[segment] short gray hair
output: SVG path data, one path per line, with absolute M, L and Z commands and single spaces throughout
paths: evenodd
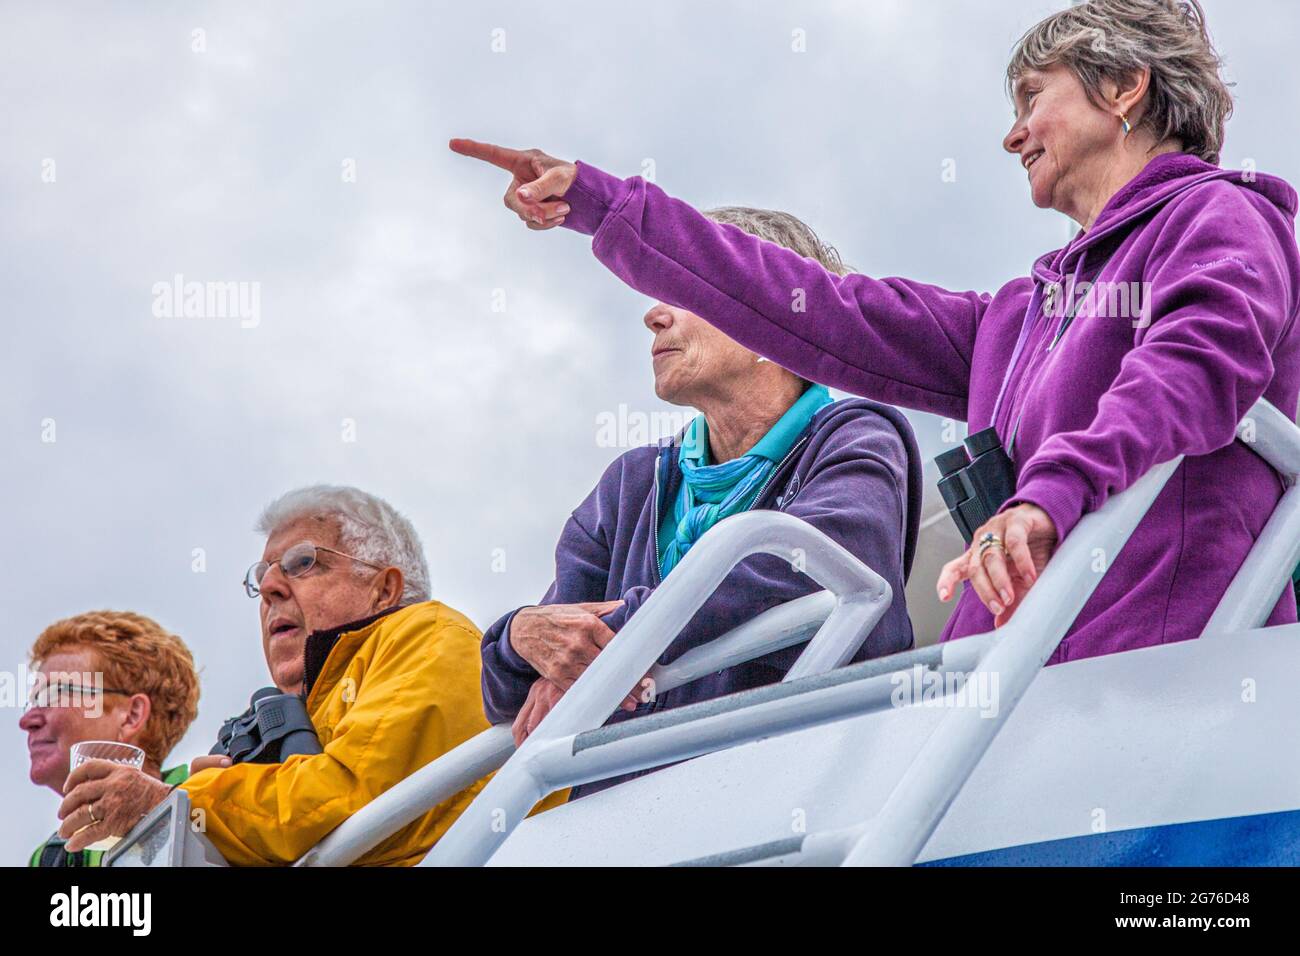
M 752 235 L 791 250 L 804 257 L 813 259 L 833 274 L 843 276 L 852 271 L 843 262 L 837 250 L 821 240 L 810 226 L 791 214 L 775 210 L 736 206 L 725 206 L 706 210 L 703 215 L 716 222 L 735 226 Z M 806 387 L 812 384 L 808 379 L 795 375 Z
M 1200 0 L 1093 0 L 1055 13 L 1032 27 L 1017 43 L 1005 74 L 1008 92 L 1025 70 L 1045 70 L 1058 64 L 1068 67 L 1081 82 L 1090 101 L 1098 106 L 1103 79 L 1117 81 L 1147 66 L 1151 71 L 1146 110 L 1137 125 L 1149 127 L 1159 143 L 1173 136 L 1182 142 L 1182 151 L 1218 165 L 1223 142 L 1226 121 L 1233 109 L 1233 98 L 1220 73 L 1222 61 L 1212 45 Z
M 428 568 L 419 536 L 410 521 L 384 500 L 353 487 L 318 484 L 292 490 L 277 498 L 264 509 L 258 520 L 255 530 L 268 536 L 284 526 L 300 519 L 321 519 L 335 522 L 339 529 L 341 548 L 352 556 L 380 566 L 399 568 L 404 578 L 402 605 L 430 600 L 430 581 Z
M 819 238 L 811 227 L 793 215 L 775 210 L 736 206 L 724 206 L 705 211 L 703 215 L 716 222 L 733 225 L 754 236 L 787 248 L 806 258 L 814 259 L 828 271 L 838 275 L 844 275 L 851 271 L 842 261 L 836 249 Z

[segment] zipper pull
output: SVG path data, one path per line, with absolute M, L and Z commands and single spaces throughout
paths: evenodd
M 1046 288 L 1043 301 L 1043 314 L 1046 316 L 1050 315 L 1056 300 L 1059 289 L 1059 284 L 1055 283 L 1051 283 Z

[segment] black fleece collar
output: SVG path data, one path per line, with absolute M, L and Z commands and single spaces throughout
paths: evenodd
M 304 656 L 304 672 L 303 689 L 300 696 L 305 700 L 308 696 L 333 648 L 344 634 L 362 629 L 390 614 L 402 609 L 405 605 L 397 605 L 370 616 L 332 629 L 312 632 L 305 641 Z

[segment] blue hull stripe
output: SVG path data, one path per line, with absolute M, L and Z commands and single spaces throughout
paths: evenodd
M 1029 844 L 931 861 L 922 866 L 1300 866 L 1300 810 L 1123 830 Z

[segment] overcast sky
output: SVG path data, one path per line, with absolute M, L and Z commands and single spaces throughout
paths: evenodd
M 658 184 L 696 205 L 741 204 L 785 209 L 805 219 L 859 271 L 992 291 L 1069 236 L 1064 218 L 1031 205 L 1022 168 L 999 148 L 1011 117 L 1001 77 L 1015 38 L 1062 3 L 1043 0 L 579 3 L 27 3 L 0 6 L 0 257 L 7 343 L 0 359 L 0 439 L 10 535 L 0 587 L 7 616 L 0 665 L 21 682 L 27 647 L 48 622 L 93 608 L 129 609 L 151 615 L 189 642 L 202 671 L 200 716 L 170 762 L 208 751 L 218 726 L 267 681 L 255 609 L 238 582 L 263 545 L 251 529 L 261 506 L 283 490 L 316 480 L 356 485 L 386 498 L 415 521 L 427 550 L 435 595 L 485 626 L 547 587 L 557 531 L 618 450 L 597 442 L 600 415 L 635 418 L 669 410 L 653 396 L 643 297 L 623 287 L 590 257 L 589 240 L 567 231 L 533 235 L 502 208 L 503 177 L 446 151 L 452 135 L 533 147 L 632 176 L 652 159 Z M 1298 11 L 1285 0 L 1206 0 L 1209 21 L 1238 96 L 1223 159 L 1300 181 Z M 56 796 L 29 784 L 16 706 L 0 743 L 4 803 L 0 863 L 20 863 L 55 825 Z M 201 318 L 160 315 L 156 284 L 183 281 L 257 283 L 258 315 Z M 925 454 L 939 449 L 935 419 L 913 415 Z

